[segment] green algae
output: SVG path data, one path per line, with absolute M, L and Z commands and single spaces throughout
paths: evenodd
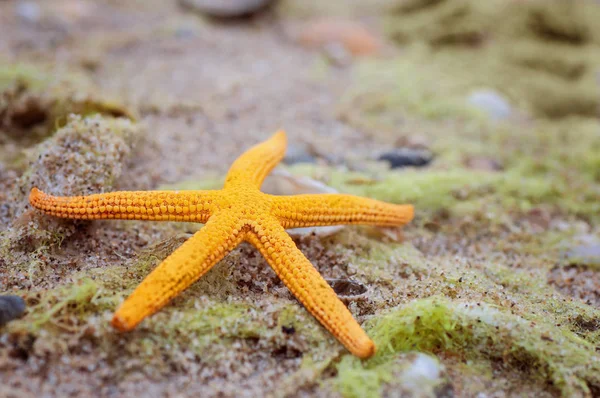
M 53 133 L 56 129 L 66 125 L 68 114 L 77 114 L 85 117 L 97 114 L 114 117 L 124 117 L 134 120 L 133 113 L 119 102 L 103 94 L 83 75 L 72 72 L 68 74 L 61 71 L 53 71 L 26 64 L 5 64 L 0 66 L 0 129 L 10 136 L 22 141 L 28 146 L 36 143 Z
M 84 318 L 100 308 L 93 302 L 100 291 L 100 286 L 90 278 L 83 278 L 71 284 L 47 290 L 43 292 L 17 292 L 25 296 L 28 304 L 28 308 L 25 317 L 9 324 L 8 330 L 33 335 L 39 334 L 42 329 L 57 328 L 72 329 L 77 328 Z
M 45 294 L 42 302 L 30 309 L 32 314 L 28 321 L 28 327 L 34 330 L 38 330 L 52 319 L 56 322 L 56 319 L 65 308 L 69 305 L 69 314 L 81 316 L 85 311 L 87 305 L 93 301 L 94 297 L 98 291 L 98 285 L 90 279 L 84 279 L 69 287 L 62 288 L 58 293 L 52 294 Z M 45 310 L 44 309 L 53 298 L 58 301 Z M 37 308 L 41 306 L 41 311 Z
M 338 366 L 337 386 L 345 396 L 355 396 L 354 391 L 378 391 L 381 384 L 390 378 L 388 363 L 398 352 L 417 351 L 436 353 L 459 353 L 465 355 L 465 359 L 479 355 L 505 362 L 514 362 L 515 366 L 523 366 L 551 383 L 564 396 L 587 396 L 600 388 L 600 360 L 592 345 L 574 335 L 547 324 L 533 323 L 508 312 L 502 311 L 488 304 L 455 302 L 442 297 L 434 297 L 427 299 L 417 300 L 387 314 L 370 319 L 365 326 L 379 348 L 375 357 L 365 362 L 349 356 L 344 357 Z
M 167 323 L 158 322 L 153 325 L 153 331 L 171 344 L 181 346 L 201 354 L 209 345 L 216 343 L 220 346 L 227 346 L 232 339 L 243 339 L 258 338 L 265 333 L 264 327 L 258 320 L 258 310 L 250 305 L 243 303 L 211 303 L 208 308 L 201 310 L 194 308 L 176 311 L 169 319 Z
M 425 297 L 437 294 L 437 298 L 427 299 L 420 305 L 418 300 L 407 305 L 401 302 L 390 313 L 403 314 L 399 319 L 391 315 L 380 325 L 379 318 L 388 316 L 375 315 L 364 325 L 379 347 L 380 362 L 374 359 L 363 364 L 350 356 L 344 357 L 339 366 L 340 373 L 335 381 L 337 388 L 347 396 L 360 396 L 360 391 L 377 391 L 389 382 L 392 370 L 404 365 L 392 364 L 399 352 L 421 351 L 434 353 L 443 358 L 456 354 L 471 367 L 479 366 L 487 361 L 500 361 L 509 367 L 530 369 L 529 373 L 542 385 L 548 380 L 565 396 L 586 396 L 597 391 L 599 381 L 595 375 L 600 360 L 595 352 L 599 344 L 600 331 L 596 321 L 600 316 L 599 310 L 581 302 L 560 296 L 546 280 L 545 274 L 555 263 L 556 247 L 554 255 L 523 258 L 526 269 L 516 269 L 506 263 L 511 251 L 520 252 L 520 241 L 503 236 L 496 239 L 504 242 L 500 250 L 486 249 L 486 261 L 475 266 L 447 255 L 424 256 L 410 244 L 387 244 L 357 240 L 354 236 L 348 239 L 336 241 L 351 248 L 351 261 L 362 274 L 376 276 L 370 281 L 381 289 L 390 282 L 409 297 Z M 480 311 L 488 311 L 488 321 L 498 323 L 479 330 L 480 336 L 469 335 L 474 328 L 471 324 L 480 320 L 448 315 L 450 311 L 455 311 L 454 307 L 467 301 L 471 303 L 479 303 Z M 492 341 L 497 347 L 486 352 L 472 342 L 472 338 L 483 338 L 484 333 L 498 333 L 495 327 L 502 324 L 519 326 L 513 330 L 501 332 L 500 336 L 510 341 Z M 386 329 L 394 324 L 406 338 L 399 343 L 390 343 L 391 335 Z M 562 240 L 560 234 L 550 232 L 538 238 L 553 245 Z M 424 316 L 420 311 L 427 312 L 428 307 L 440 300 L 444 304 Z M 388 305 L 394 303 L 394 293 L 385 293 Z M 529 322 L 536 335 L 524 329 Z M 485 352 L 482 358 L 475 358 L 479 352 Z M 514 338 L 525 341 L 513 343 Z M 404 322 L 404 315 L 411 320 Z M 513 346 L 515 352 L 506 349 Z M 422 318 L 426 325 L 420 325 Z
M 296 173 L 323 179 L 331 186 L 343 192 L 395 203 L 410 203 L 416 206 L 417 214 L 429 213 L 445 210 L 457 215 L 464 215 L 479 212 L 487 213 L 489 218 L 501 218 L 503 212 L 515 211 L 524 212 L 540 205 L 552 205 L 572 214 L 589 217 L 595 217 L 600 209 L 590 192 L 585 191 L 587 195 L 578 198 L 567 194 L 571 189 L 560 181 L 542 177 L 529 176 L 519 171 L 512 171 L 503 173 L 478 171 L 469 169 L 439 170 L 411 170 L 399 172 L 388 172 L 377 175 L 311 166 L 302 166 L 291 170 Z
M 600 102 L 593 65 L 600 61 L 600 51 L 582 56 L 580 61 L 556 59 L 539 61 L 529 47 L 534 45 L 527 43 L 515 46 L 511 43 L 504 48 L 487 47 L 475 50 L 434 51 L 419 44 L 411 45 L 402 56 L 392 60 L 369 60 L 361 61 L 355 71 L 356 83 L 347 90 L 339 107 L 339 112 L 342 118 L 360 126 L 379 125 L 399 120 L 403 116 L 417 116 L 432 120 L 439 120 L 459 118 L 478 121 L 486 116 L 467 102 L 470 93 L 479 89 L 492 89 L 505 95 L 508 101 L 523 112 L 544 118 L 558 119 L 570 116 L 597 117 Z M 570 53 L 559 49 L 538 50 L 539 52 L 554 51 L 560 54 Z M 561 74 L 570 74 L 575 77 L 563 78 Z M 545 74 L 540 69 L 555 72 Z
M 397 122 L 401 114 L 417 115 L 429 119 L 438 120 L 452 117 L 479 120 L 485 117 L 476 110 L 467 106 L 463 98 L 469 87 L 467 82 L 458 79 L 441 63 L 428 62 L 431 56 L 428 50 L 417 46 L 409 53 L 393 60 L 366 60 L 359 62 L 354 72 L 356 76 L 356 83 L 347 89 L 341 100 L 338 111 L 342 118 L 359 126 L 380 125 Z
M 275 6 L 276 14 L 282 17 L 289 17 L 293 19 L 325 18 L 336 18 L 341 17 L 346 18 L 353 17 L 355 18 L 369 16 L 379 16 L 389 3 L 389 0 L 373 0 L 368 3 L 358 0 L 349 0 L 341 2 L 335 1 L 324 2 L 317 0 L 308 0 L 303 2 L 285 1 L 280 1 Z
M 523 158 L 516 160 L 518 154 L 513 154 L 506 162 L 509 169 L 502 172 L 481 171 L 456 167 L 451 170 L 432 170 L 380 171 L 352 172 L 342 169 L 323 166 L 305 165 L 292 166 L 288 169 L 296 175 L 307 176 L 324 182 L 341 192 L 368 197 L 394 203 L 412 203 L 419 213 L 431 213 L 446 211 L 459 216 L 476 213 L 485 213 L 487 218 L 501 220 L 505 212 L 525 212 L 540 206 L 549 206 L 571 215 L 587 218 L 596 218 L 600 211 L 600 204 L 596 199 L 596 193 L 589 189 L 589 184 L 594 184 L 597 172 L 592 166 L 598 161 L 594 145 L 581 150 L 575 149 L 569 154 L 563 153 L 557 142 L 553 147 L 560 151 L 561 163 L 557 163 L 552 157 L 543 159 Z M 161 186 L 160 189 L 218 189 L 222 187 L 223 177 L 215 176 L 206 179 L 192 180 Z M 579 173 L 569 169 L 570 174 L 551 178 L 563 170 L 566 162 L 579 169 Z M 591 135 L 596 133 L 590 129 Z
M 320 362 L 313 359 L 313 355 L 321 356 L 319 351 L 327 351 L 324 341 L 325 334 L 323 330 L 312 318 L 303 307 L 293 303 L 294 304 L 283 305 L 277 314 L 277 326 L 273 329 L 285 333 L 298 334 L 302 337 L 303 341 L 307 344 L 312 355 L 307 355 L 303 359 L 303 367 L 312 368 L 314 366 L 318 367 Z
M 497 0 L 482 2 L 467 0 L 412 0 L 399 2 L 391 8 L 388 21 L 389 34 L 398 41 L 422 40 L 435 45 L 473 45 L 472 36 L 476 35 L 481 39 L 513 39 L 523 38 L 557 42 L 575 45 L 596 44 L 600 43 L 600 30 L 597 26 L 596 21 L 600 11 L 594 1 L 567 1 L 553 0 L 547 1 L 531 0 L 515 4 Z M 490 23 L 500 21 L 505 22 L 501 24 Z
M 350 255 L 353 263 L 365 274 L 365 279 L 372 275 L 379 275 L 381 279 L 373 278 L 372 283 L 384 283 L 401 279 L 410 291 L 419 292 L 420 280 L 427 281 L 427 294 L 442 294 L 448 297 L 469 297 L 488 300 L 501 307 L 508 308 L 528 320 L 538 322 L 550 322 L 574 333 L 595 346 L 600 346 L 600 328 L 594 327 L 596 319 L 600 319 L 600 309 L 557 294 L 547 280 L 547 272 L 556 265 L 558 246 L 552 255 L 552 248 L 547 249 L 547 256 L 525 256 L 521 257 L 525 265 L 523 269 L 512 267 L 509 258 L 515 253 L 522 253 L 520 239 L 513 239 L 504 235 L 501 240 L 505 242 L 501 247 L 488 246 L 486 260 L 475 266 L 453 258 L 449 255 L 439 254 L 433 257 L 427 257 L 409 243 L 395 244 L 385 244 L 373 241 L 360 243 L 358 248 L 355 243 L 351 246 L 355 256 Z M 540 237 L 539 246 L 546 240 L 556 242 L 556 234 L 549 233 L 550 238 Z
M 21 64 L 19 65 L 4 65 L 0 70 L 0 90 L 3 91 L 10 89 L 12 86 L 21 84 L 33 90 L 42 90 L 47 87 L 50 77 L 44 73 L 38 68 L 31 65 Z
M 336 246 L 336 251 L 348 258 L 349 267 L 352 273 L 358 275 L 366 281 L 375 284 L 393 284 L 396 277 L 400 274 L 404 280 L 420 278 L 430 272 L 431 265 L 419 250 L 409 243 L 399 243 L 385 242 L 367 237 L 355 229 L 349 228 L 333 237 L 333 241 Z
M 600 101 L 594 67 L 600 59 L 600 33 L 594 21 L 600 16 L 600 7 L 588 1 L 574 2 L 553 1 L 549 2 L 527 1 L 520 3 L 507 3 L 503 1 L 480 2 L 468 0 L 420 1 L 400 2 L 388 17 L 388 33 L 396 41 L 409 46 L 409 51 L 401 57 L 409 61 L 397 65 L 397 78 L 391 81 L 397 89 L 387 95 L 394 99 L 388 102 L 427 117 L 452 115 L 452 110 L 459 110 L 464 101 L 460 101 L 460 94 L 465 95 L 473 88 L 490 87 L 506 95 L 525 110 L 541 117 L 560 118 L 571 115 L 597 117 Z M 431 104 L 436 111 L 430 115 Z M 382 82 L 371 77 L 370 82 Z M 427 46 L 423 53 L 421 43 Z M 378 96 L 370 90 L 372 98 Z

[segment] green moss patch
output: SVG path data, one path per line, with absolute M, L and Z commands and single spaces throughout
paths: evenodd
M 419 73 L 406 75 L 407 65 L 399 64 L 396 84 L 405 87 L 412 85 L 417 90 L 396 91 L 393 98 L 404 101 L 409 109 L 416 107 L 419 113 L 428 116 L 446 116 L 463 101 L 451 101 L 458 92 L 479 87 L 490 87 L 506 95 L 525 110 L 541 117 L 560 118 L 571 115 L 594 117 L 599 116 L 600 100 L 595 76 L 600 54 L 600 32 L 596 22 L 600 16 L 600 6 L 590 1 L 543 1 L 531 0 L 515 3 L 502 1 L 448 0 L 438 1 L 419 0 L 400 3 L 391 13 L 388 19 L 388 32 L 393 39 L 404 45 L 427 44 L 427 63 L 418 63 Z M 433 112 L 426 93 L 437 98 Z M 455 82 L 452 87 L 447 86 L 449 80 Z
M 483 303 L 472 303 L 456 302 L 439 297 L 418 300 L 368 322 L 367 329 L 380 348 L 375 357 L 364 363 L 347 355 L 338 366 L 338 386 L 345 396 L 361 396 L 353 393 L 365 390 L 377 391 L 379 386 L 390 377 L 389 363 L 399 352 L 418 351 L 449 354 L 454 353 L 464 355 L 464 360 L 481 355 L 491 359 L 519 366 L 549 382 L 564 396 L 584 396 L 600 389 L 600 360 L 593 346 L 574 335 L 549 325 L 531 322 Z
M 339 191 L 395 203 L 410 203 L 416 206 L 417 216 L 442 211 L 457 215 L 463 215 L 479 213 L 491 219 L 501 221 L 505 214 L 512 212 L 526 212 L 537 206 L 551 206 L 570 214 L 586 217 L 594 217 L 600 209 L 598 203 L 584 186 L 580 186 L 581 196 L 577 197 L 567 194 L 572 191 L 566 182 L 539 176 L 528 176 L 524 173 L 515 171 L 501 173 L 476 171 L 467 169 L 443 170 L 414 170 L 377 174 L 350 172 L 333 169 L 318 169 L 312 166 L 293 168 L 295 172 L 321 179 Z
M 52 132 L 58 127 L 64 126 L 67 121 L 67 116 L 72 113 L 87 116 L 94 114 L 100 114 L 109 116 L 133 118 L 131 111 L 118 102 L 99 92 L 90 81 L 83 76 L 75 73 L 67 74 L 63 72 L 46 70 L 32 65 L 22 64 L 6 65 L 0 65 L 0 129 L 11 137 L 24 140 L 25 143 L 35 143 Z

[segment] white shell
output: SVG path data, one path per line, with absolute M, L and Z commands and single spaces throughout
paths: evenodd
M 321 182 L 304 176 L 297 176 L 293 175 L 285 169 L 277 168 L 266 178 L 262 186 L 261 190 L 266 193 L 274 195 L 290 195 L 328 193 L 337 193 L 338 191 L 333 188 L 328 186 Z M 327 236 L 332 235 L 342 229 L 343 225 L 338 226 L 308 227 L 288 229 L 288 233 L 293 236 L 302 236 L 314 233 L 320 236 Z

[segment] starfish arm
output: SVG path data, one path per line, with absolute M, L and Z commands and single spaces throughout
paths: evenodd
M 306 194 L 308 195 L 284 196 L 272 196 L 272 212 L 277 217 L 284 228 L 292 228 L 312 226 L 321 226 L 345 224 L 362 224 L 388 226 L 398 226 L 403 225 L 411 221 L 414 215 L 414 209 L 412 205 L 397 205 L 371 199 L 342 194 Z
M 251 148 L 243 154 L 232 164 L 226 177 L 225 186 L 226 187 L 238 184 L 250 184 L 259 188 L 267 175 L 279 162 L 285 154 L 287 142 L 287 139 L 284 131 L 278 131 L 269 139 Z
M 29 197 L 30 203 L 36 208 L 50 215 L 64 218 L 77 219 L 118 219 L 168 221 L 187 221 L 205 223 L 217 207 L 219 191 L 126 191 L 80 196 L 63 197 L 49 195 L 33 187 Z
M 237 219 L 228 215 L 213 216 L 204 227 L 177 249 L 152 271 L 123 303 L 115 313 L 111 324 L 120 331 L 130 331 L 145 318 L 161 309 L 172 299 L 200 278 L 242 241 L 244 237 L 242 226 Z
M 255 225 L 252 231 L 248 233 L 246 239 L 258 249 L 279 277 L 294 295 L 319 322 L 327 329 L 353 354 L 361 358 L 367 358 L 373 355 L 375 351 L 375 345 L 352 316 L 346 306 L 339 300 L 334 291 L 297 247 L 293 241 L 276 220 L 265 219 L 260 225 Z

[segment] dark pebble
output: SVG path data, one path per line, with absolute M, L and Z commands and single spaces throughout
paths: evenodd
M 20 317 L 24 312 L 26 308 L 25 301 L 21 297 L 12 295 L 5 295 L 0 297 L 0 327 L 11 321 L 15 319 Z
M 290 335 L 295 333 L 295 328 L 292 326 L 282 326 L 282 332 L 286 334 Z
M 179 0 L 180 5 L 185 8 L 211 17 L 220 18 L 238 18 L 252 15 L 262 10 L 275 1 L 271 0 Z
M 399 148 L 388 152 L 384 153 L 379 156 L 378 160 L 387 162 L 390 166 L 391 169 L 413 166 L 411 167 L 422 167 L 427 165 L 432 161 L 433 155 L 430 151 L 421 149 Z

